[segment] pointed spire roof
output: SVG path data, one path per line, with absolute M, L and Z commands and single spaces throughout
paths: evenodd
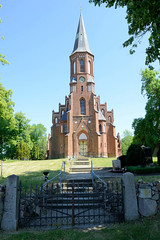
M 80 13 L 80 17 L 78 26 L 77 31 L 76 37 L 74 45 L 73 52 L 71 53 L 78 52 L 82 52 L 86 51 L 90 53 L 91 53 L 89 46 L 86 32 L 83 19 L 82 13 Z

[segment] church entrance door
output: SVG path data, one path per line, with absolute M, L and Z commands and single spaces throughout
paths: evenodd
M 79 142 L 79 155 L 84 156 L 88 156 L 88 146 L 87 141 L 82 140 L 80 141 Z

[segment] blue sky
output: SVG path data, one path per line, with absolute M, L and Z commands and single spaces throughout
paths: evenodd
M 58 111 L 59 101 L 62 105 L 65 100 L 65 96 L 69 94 L 70 68 L 69 56 L 72 52 L 80 14 L 80 8 L 82 7 L 83 18 L 91 51 L 95 57 L 94 66 L 95 88 L 95 93 L 101 97 L 101 103 L 107 102 L 108 110 L 114 109 L 116 132 L 122 134 L 125 129 L 132 130 L 131 126 L 134 118 L 144 117 L 146 100 L 141 94 L 141 78 L 140 74 L 141 70 L 145 68 L 145 49 L 148 43 L 147 36 L 143 39 L 141 44 L 134 55 L 129 55 L 129 48 L 123 48 L 122 44 L 128 37 L 128 27 L 125 18 L 125 9 L 106 9 L 104 5 L 100 7 L 96 7 L 87 0 L 62 0 L 58 1 L 52 0 L 31 0 L 25 1 L 15 0 L 9 1 L 1 0 L 2 6 L 0 11 L 0 15 L 2 19 L 0 26 L 0 34 L 5 37 L 5 40 L 0 40 L 1 48 L 1 53 L 6 55 L 7 60 L 10 62 L 10 66 L 0 66 L 0 80 L 5 88 L 13 90 L 13 100 L 15 103 L 15 112 L 21 111 L 31 120 L 31 124 L 35 124 L 42 123 L 47 129 L 48 134 L 52 123 L 52 110 Z

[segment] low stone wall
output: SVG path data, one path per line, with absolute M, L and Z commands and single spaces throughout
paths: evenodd
M 1 185 L 0 186 L 0 227 L 1 225 L 2 218 L 3 214 L 4 206 L 4 201 L 5 187 Z
M 154 215 L 160 212 L 160 183 L 158 182 L 149 183 L 145 183 L 141 180 L 140 179 L 136 185 L 136 190 L 138 206 L 138 210 L 140 215 L 146 217 Z

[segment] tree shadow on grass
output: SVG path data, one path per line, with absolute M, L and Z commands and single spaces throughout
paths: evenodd
M 48 171 L 49 171 L 48 177 L 48 181 L 49 180 L 53 178 L 59 174 L 60 172 L 60 170 L 50 170 L 50 171 L 47 169 L 42 169 L 44 170 L 33 172 L 31 172 L 27 171 L 22 173 L 24 174 L 20 174 L 18 175 L 19 177 L 19 181 L 21 181 L 22 185 L 23 186 L 27 185 L 27 188 L 31 186 L 32 184 L 32 187 L 38 187 L 38 188 L 45 183 L 45 178 L 43 172 Z M 59 183 L 60 181 L 60 177 L 56 177 L 53 181 L 53 183 Z M 8 178 L 3 178 L 3 183 L 5 184 L 7 179 Z M 62 176 L 63 178 L 63 174 L 62 172 Z

